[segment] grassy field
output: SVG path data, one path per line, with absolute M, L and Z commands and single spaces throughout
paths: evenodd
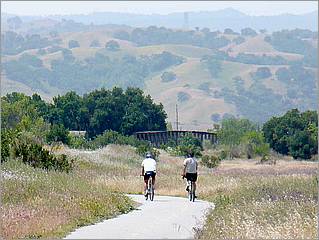
M 39 169 L 35 169 L 15 160 L 10 160 L 2 165 L 2 192 L 1 217 L 2 221 L 1 226 L 1 234 L 4 239 L 31 238 L 43 238 L 62 237 L 75 228 L 128 212 L 134 207 L 134 204 L 129 198 L 122 194 L 114 191 L 108 186 L 103 184 L 97 184 L 94 179 L 99 177 L 102 169 L 99 164 L 96 164 L 77 158 L 75 162 L 75 167 L 72 173 L 48 172 Z M 112 166 L 106 169 L 111 170 Z
M 75 228 L 126 212 L 133 208 L 134 204 L 121 193 L 142 193 L 142 179 L 140 175 L 140 165 L 142 158 L 136 154 L 134 148 L 127 146 L 109 145 L 102 149 L 90 151 L 61 148 L 57 152 L 66 154 L 75 159 L 75 168 L 70 174 L 37 170 L 13 160 L 2 165 L 3 182 L 2 186 L 2 219 L 6 219 L 2 224 L 2 232 L 5 239 L 44 237 L 60 237 Z M 212 170 L 200 165 L 199 169 L 198 190 L 198 198 L 214 202 L 216 206 L 207 216 L 207 220 L 205 226 L 197 231 L 197 238 L 205 239 L 236 238 L 305 238 L 314 239 L 317 234 L 317 192 L 318 184 L 316 176 L 318 168 L 317 163 L 304 161 L 278 160 L 276 165 L 258 164 L 258 160 L 224 160 L 217 169 Z M 176 196 L 186 196 L 185 183 L 180 176 L 183 158 L 173 156 L 160 149 L 156 188 L 156 194 Z

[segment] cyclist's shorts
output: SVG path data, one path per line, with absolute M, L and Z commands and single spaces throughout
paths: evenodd
M 186 173 L 186 176 L 185 176 L 188 181 L 191 181 L 196 182 L 197 180 L 197 173 Z
M 148 179 L 152 176 L 154 180 L 155 178 L 156 173 L 153 171 L 147 171 L 146 173 L 145 171 L 144 177 L 144 181 L 148 181 Z

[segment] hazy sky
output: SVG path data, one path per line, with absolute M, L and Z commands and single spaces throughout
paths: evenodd
M 283 13 L 287 13 L 300 14 L 310 12 L 318 9 L 318 3 L 315 1 L 244 1 L 209 1 L 154 1 L 107 1 L 103 2 L 99 1 L 48 1 L 1 1 L 1 11 L 3 12 L 21 15 L 40 15 L 71 14 L 85 14 L 93 12 L 104 12 L 108 11 L 117 12 L 127 12 L 149 14 L 155 13 L 164 14 L 173 12 L 190 11 L 211 11 L 231 7 L 250 15 L 275 15 Z

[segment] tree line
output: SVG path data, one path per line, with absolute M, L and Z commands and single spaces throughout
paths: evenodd
M 40 95 L 34 94 L 30 97 L 20 93 L 12 93 L 2 97 L 2 128 L 7 129 L 26 128 L 31 128 L 38 122 L 46 122 L 52 125 L 63 126 L 63 128 L 70 130 L 78 130 L 87 131 L 88 137 L 93 138 L 107 130 L 111 130 L 116 131 L 124 135 L 130 135 L 137 131 L 148 130 L 166 130 L 166 125 L 165 121 L 167 116 L 163 108 L 163 105 L 154 103 L 150 95 L 145 96 L 142 90 L 135 88 L 127 88 L 125 91 L 120 88 L 116 87 L 111 90 L 103 89 L 97 90 L 81 96 L 73 92 L 69 92 L 64 95 L 54 97 L 52 103 L 47 103 L 41 99 Z

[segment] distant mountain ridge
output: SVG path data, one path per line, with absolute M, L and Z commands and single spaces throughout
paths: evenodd
M 249 27 L 253 28 L 257 30 L 262 29 L 266 29 L 269 31 L 275 31 L 283 29 L 292 29 L 299 28 L 317 31 L 318 25 L 318 10 L 308 13 L 300 15 L 286 14 L 271 16 L 251 16 L 241 12 L 232 8 L 221 9 L 223 10 L 201 12 L 188 12 L 189 28 L 199 27 L 202 28 L 207 27 L 213 30 L 216 29 L 221 29 L 230 28 L 236 31 L 240 31 L 242 28 Z M 35 16 L 21 16 L 22 21 L 31 21 L 39 19 L 48 18 L 55 20 L 60 20 L 65 19 L 86 24 L 90 24 L 92 23 L 96 25 L 107 24 L 120 24 L 129 25 L 135 27 L 146 27 L 151 25 L 162 26 L 172 28 L 184 28 L 184 13 L 182 12 L 167 14 L 166 15 L 154 14 L 149 15 L 143 14 L 108 12 L 98 12 L 98 13 L 67 15 L 51 15 L 47 17 Z M 2 16 L 2 20 L 15 15 L 3 13 Z

